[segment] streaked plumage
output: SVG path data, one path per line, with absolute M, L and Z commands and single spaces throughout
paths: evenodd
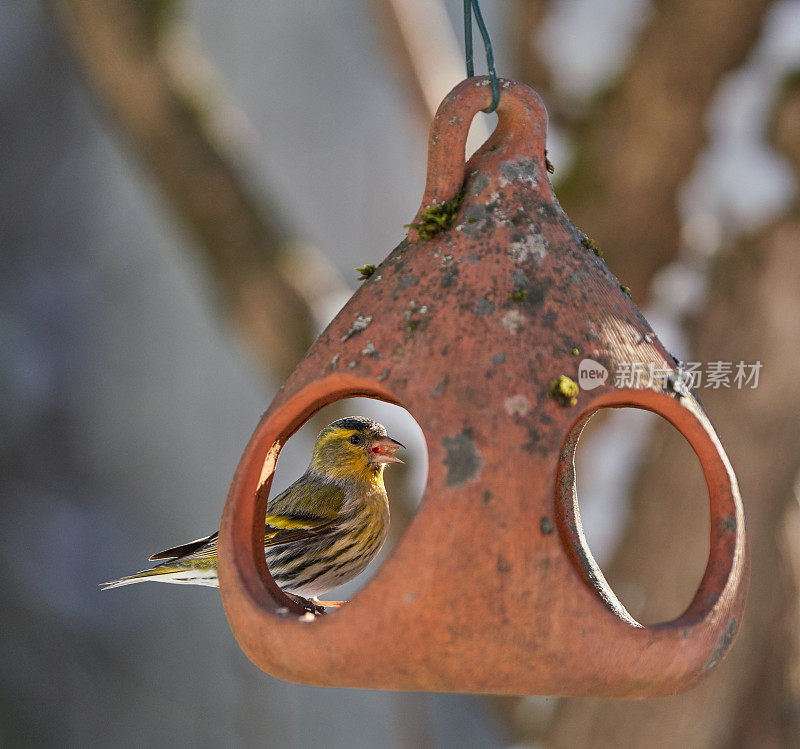
M 389 508 L 382 472 L 387 463 L 401 461 L 392 454 L 403 445 L 387 436 L 384 426 L 363 417 L 348 417 L 329 424 L 317 439 L 308 469 L 297 481 L 268 502 L 264 543 L 267 564 L 277 584 L 286 592 L 305 597 L 315 597 L 350 580 L 361 572 L 380 550 L 388 532 Z M 216 556 L 217 532 L 209 536 L 153 555 L 149 560 L 162 562 L 153 568 L 102 585 L 106 589 L 149 580 L 162 582 L 217 586 Z

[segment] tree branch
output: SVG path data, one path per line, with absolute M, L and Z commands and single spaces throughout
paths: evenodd
M 559 186 L 558 197 L 568 214 L 603 250 L 610 266 L 632 290 L 635 298 L 643 299 L 654 273 L 675 257 L 680 243 L 676 195 L 704 144 L 704 118 L 710 101 L 724 75 L 742 63 L 757 37 L 771 0 L 663 0 L 655 3 L 652 20 L 642 34 L 625 73 L 610 91 L 598 98 L 578 132 L 576 160 Z
M 446 9 L 442 0 L 368 0 L 368 5 L 382 32 L 382 36 L 394 64 L 394 70 L 408 92 L 415 107 L 422 130 L 426 133 L 441 101 L 465 75 L 464 59 Z M 489 136 L 489 129 L 481 118 L 475 118 L 469 135 L 467 149 L 470 153 L 478 148 Z
M 788 660 L 786 639 L 776 634 L 798 631 L 797 580 L 787 564 L 785 545 L 778 543 L 788 512 L 797 501 L 794 495 L 800 462 L 800 443 L 797 439 L 797 403 L 800 398 L 797 374 L 800 369 L 800 285 L 800 206 L 716 261 L 712 277 L 712 295 L 698 320 L 693 349 L 702 361 L 763 362 L 758 390 L 729 388 L 701 391 L 704 403 L 715 421 L 735 469 L 746 505 L 752 562 L 749 604 L 736 642 L 726 660 L 696 689 L 667 699 L 635 703 L 563 700 L 550 734 L 553 747 L 651 745 L 657 732 L 659 747 L 715 747 L 739 744 L 746 726 L 749 746 L 795 745 L 800 736 L 800 722 L 783 714 L 800 709 L 798 690 L 789 691 L 792 663 Z M 639 482 L 630 528 L 672 528 L 672 520 L 690 512 L 696 499 L 707 494 L 690 462 L 696 459 L 669 442 L 658 456 L 647 463 Z M 696 534 L 668 534 L 668 548 L 655 559 L 651 548 L 636 547 L 629 532 L 623 539 L 607 577 L 620 581 L 636 579 L 647 589 L 662 589 L 661 605 L 676 611 L 687 601 L 675 594 L 675 586 L 664 589 L 664 579 L 696 573 L 707 555 L 707 540 Z M 796 133 L 800 104 L 799 84 L 780 97 L 772 133 L 787 134 L 788 153 L 800 179 Z M 791 627 L 782 617 L 791 616 Z
M 314 308 L 320 297 L 349 292 L 337 273 L 321 255 L 296 243 L 276 207 L 243 178 L 244 147 L 233 125 L 244 116 L 224 99 L 210 72 L 210 64 L 189 44 L 178 20 L 169 11 L 173 3 L 127 0 L 49 0 L 60 25 L 99 102 L 107 109 L 157 184 L 168 205 L 197 240 L 196 245 L 225 308 L 250 343 L 261 364 L 281 378 L 290 372 L 312 341 L 315 331 Z M 306 262 L 297 262 L 298 252 L 308 255 Z
M 515 77 L 535 90 L 542 98 L 546 105 L 550 119 L 561 120 L 563 115 L 560 96 L 556 92 L 553 86 L 550 66 L 546 57 L 541 54 L 536 42 L 539 30 L 546 19 L 551 7 L 551 0 L 514 0 L 509 16 L 512 25 L 507 37 L 511 42 L 515 71 Z

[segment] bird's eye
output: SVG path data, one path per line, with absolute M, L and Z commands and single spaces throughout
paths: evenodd
M 354 434 L 349 438 L 349 442 L 355 445 L 357 445 L 361 443 L 361 439 L 360 435 L 356 434 Z

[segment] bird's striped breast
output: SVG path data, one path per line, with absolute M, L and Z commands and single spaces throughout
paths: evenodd
M 345 583 L 360 573 L 381 549 L 387 535 L 389 514 L 386 496 L 382 494 L 344 512 L 330 530 L 323 535 L 282 547 L 267 549 L 267 563 L 271 573 L 277 584 L 286 591 L 305 596 L 315 596 Z

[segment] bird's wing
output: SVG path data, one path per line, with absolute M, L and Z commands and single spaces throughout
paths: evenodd
M 328 532 L 336 521 L 336 517 L 322 517 L 307 513 L 299 514 L 267 514 L 264 541 L 265 548 L 291 543 Z M 152 556 L 150 560 L 164 560 L 168 564 L 177 561 L 199 561 L 213 559 L 217 556 L 218 531 L 205 538 L 185 544 Z
M 181 557 L 187 556 L 193 553 L 209 543 L 216 540 L 219 532 L 214 532 L 213 534 L 157 553 L 149 557 L 149 561 L 155 561 L 175 559 Z
M 329 532 L 337 521 L 345 501 L 345 490 L 338 485 L 325 483 L 311 479 L 306 474 L 288 488 L 268 502 L 264 547 L 276 546 L 301 540 Z
M 325 482 L 306 473 L 285 490 L 269 500 L 267 506 L 267 513 L 277 515 L 304 515 L 308 509 L 317 517 L 328 517 L 332 518 L 338 516 L 342 509 L 346 498 L 346 492 L 340 485 Z
M 302 514 L 271 514 L 266 516 L 266 526 L 264 542 L 265 547 L 271 547 L 293 542 L 329 532 L 332 526 L 336 521 L 337 517 L 325 517 L 304 513 Z
M 290 543 L 328 532 L 337 519 L 339 510 L 344 500 L 344 490 L 335 485 L 302 484 L 298 481 L 293 485 L 269 502 L 269 510 L 265 518 L 265 531 L 264 542 L 265 548 Z M 209 536 L 159 552 L 150 557 L 151 561 L 197 560 L 210 559 L 216 557 L 218 531 Z M 299 508 L 297 504 L 314 506 L 316 512 L 309 512 Z

